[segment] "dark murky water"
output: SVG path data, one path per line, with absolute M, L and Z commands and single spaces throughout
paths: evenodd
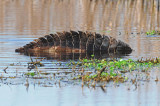
M 13 77 L 15 76 L 22 79 L 4 79 L 0 81 L 0 90 L 1 98 L 0 96 L 1 105 L 11 106 L 32 105 L 61 105 L 71 105 L 76 106 L 83 105 L 108 105 L 151 105 L 155 106 L 160 104 L 159 99 L 160 99 L 159 94 L 160 84 L 154 82 L 155 77 L 160 75 L 159 70 L 154 71 L 151 82 L 141 82 L 135 91 L 134 85 L 122 84 L 118 87 L 116 87 L 112 84 L 107 86 L 105 94 L 100 87 L 96 87 L 96 89 L 84 87 L 83 91 L 80 85 L 68 84 L 62 81 L 62 88 L 53 83 L 57 82 L 53 80 L 39 79 L 42 84 L 38 85 L 38 80 L 31 79 L 29 89 L 25 85 L 27 78 L 21 78 L 28 71 L 27 67 L 27 63 L 31 61 L 29 56 L 17 53 L 14 52 L 16 48 L 20 47 L 33 40 L 43 35 L 60 31 L 78 30 L 96 32 L 114 37 L 127 43 L 135 50 L 128 56 L 124 56 L 121 58 L 128 58 L 137 59 L 143 57 L 160 57 L 160 36 L 157 35 L 153 36 L 147 36 L 144 32 L 152 30 L 160 30 L 160 12 L 159 8 L 160 2 L 159 0 L 120 0 L 116 1 L 96 0 L 26 0 L 0 0 L 0 72 L 0 76 L 7 77 Z M 38 69 L 42 72 L 49 73 L 57 72 L 61 68 L 65 71 L 69 71 L 65 65 L 67 61 L 74 58 L 68 56 L 66 61 L 62 56 L 60 57 L 55 55 L 51 57 L 46 54 L 42 56 L 49 58 L 42 61 L 45 66 Z M 62 66 L 56 65 L 57 60 L 61 62 Z M 7 74 L 3 71 L 8 65 Z

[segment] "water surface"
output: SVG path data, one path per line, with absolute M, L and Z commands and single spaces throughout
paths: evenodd
M 41 36 L 59 31 L 67 31 L 72 30 L 79 31 L 77 30 L 96 32 L 102 34 L 108 35 L 121 40 L 129 44 L 134 50 L 129 56 L 123 56 L 124 59 L 131 58 L 135 60 L 142 57 L 146 58 L 151 57 L 160 57 L 160 36 L 156 35 L 152 36 L 148 36 L 144 33 L 151 30 L 160 30 L 160 12 L 159 7 L 160 3 L 159 0 L 118 0 L 116 1 L 100 0 L 33 0 L 0 0 L 0 71 L 1 69 L 0 75 L 4 77 L 12 77 L 16 76 L 21 79 L 4 79 L 0 81 L 0 94 L 4 96 L 0 96 L 1 105 L 11 106 L 30 105 L 38 105 L 38 106 L 47 104 L 50 105 L 72 105 L 76 106 L 81 105 L 124 105 L 159 105 L 159 81 L 156 85 L 154 81 L 156 75 L 159 76 L 159 71 L 156 71 L 150 82 L 143 82 L 135 91 L 134 89 L 128 90 L 129 87 L 134 85 L 128 85 L 122 84 L 118 87 L 114 87 L 112 84 L 107 87 L 107 93 L 103 92 L 99 86 L 95 90 L 85 87 L 82 91 L 81 84 L 67 84 L 64 82 L 65 87 L 60 88 L 54 84 L 55 80 L 39 80 L 44 84 L 38 85 L 38 81 L 32 79 L 28 91 L 25 86 L 27 78 L 23 77 L 24 73 L 28 72 L 27 63 L 31 61 L 29 56 L 17 53 L 15 53 L 15 49 L 20 47 Z M 45 72 L 54 73 L 61 68 L 65 71 L 70 71 L 65 64 L 69 61 L 73 59 L 73 56 L 69 57 L 65 60 L 61 57 L 51 57 L 42 61 L 45 66 L 39 68 L 40 71 Z M 61 62 L 62 66 L 56 65 L 57 60 Z M 7 74 L 3 71 L 8 65 Z M 47 83 L 50 87 L 43 87 Z M 31 58 L 35 60 L 36 56 Z M 47 81 L 52 82 L 49 85 Z M 33 86 L 36 81 L 36 87 Z

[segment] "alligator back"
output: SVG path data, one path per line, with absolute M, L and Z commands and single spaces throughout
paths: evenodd
M 42 52 L 40 51 L 47 52 L 56 52 L 75 53 L 87 53 L 94 52 L 98 51 L 108 53 L 117 53 L 128 54 L 132 52 L 132 51 L 131 47 L 127 44 L 121 41 L 109 36 L 103 35 L 97 33 L 78 31 L 79 32 L 73 31 L 69 31 L 71 32 L 62 31 L 64 32 L 58 32 L 54 34 L 46 35 L 37 39 L 22 47 L 15 50 L 17 52 L 23 53 L 36 52 Z

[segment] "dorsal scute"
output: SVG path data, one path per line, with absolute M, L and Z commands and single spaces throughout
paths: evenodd
M 66 37 L 64 32 L 57 32 L 58 37 L 59 35 L 60 41 L 60 46 L 62 47 L 66 47 Z
M 88 37 L 86 45 L 86 48 L 88 52 L 91 51 L 91 52 L 94 51 L 94 44 L 95 34 L 90 32 L 86 32 L 87 37 Z
M 60 39 L 61 40 L 63 41 L 67 39 L 66 38 L 65 33 L 61 32 L 56 32 Z
M 73 31 L 71 29 L 70 33 L 71 31 L 73 42 L 73 48 L 80 48 L 80 37 L 79 32 Z
M 95 34 L 95 43 L 94 47 L 95 51 L 97 51 L 101 50 L 101 47 L 103 39 L 103 35 L 96 33 Z
M 54 46 L 59 46 L 60 44 L 60 39 L 58 35 L 59 34 L 50 34 L 50 37 L 51 35 L 54 40 Z
M 29 49 L 31 46 L 31 44 L 25 44 L 27 45 L 23 46 L 25 49 Z
M 49 35 L 45 35 L 44 37 L 46 38 L 48 42 L 53 42 L 53 37 Z
M 81 38 L 82 38 L 83 33 L 85 32 L 82 31 L 78 31 L 80 39 Z
M 100 49 L 103 51 L 108 51 L 108 50 L 110 43 L 109 44 L 110 40 L 109 37 L 105 35 L 103 35 L 102 42 Z
M 79 32 L 71 30 L 70 31 L 73 36 L 79 36 Z
M 81 31 L 77 31 L 79 32 L 80 40 L 80 49 L 86 49 L 86 45 L 88 38 L 87 34 L 85 33 L 87 32 Z
M 77 31 L 79 32 L 80 39 L 85 40 L 87 40 L 88 36 L 87 36 L 86 32 L 81 31 Z
M 26 47 L 29 49 L 32 49 L 33 48 L 33 44 L 31 43 L 27 44 L 26 43 Z
M 52 36 L 50 35 L 46 35 L 43 37 L 45 37 L 49 44 L 49 46 L 54 46 L 54 40 Z
M 80 38 L 79 33 L 80 32 L 72 31 L 73 30 L 70 31 L 75 42 L 76 40 L 76 42 L 79 41 Z
M 73 48 L 73 40 L 72 33 L 70 32 L 65 32 L 66 40 L 66 47 Z
M 48 42 L 46 38 L 44 37 L 40 37 L 38 42 L 40 46 L 48 46 Z
M 65 32 L 66 39 L 68 40 L 72 39 L 72 35 L 71 32 Z
M 37 47 L 37 43 L 32 41 L 33 42 L 28 43 L 31 44 L 32 47 L 30 48 L 33 49 L 35 47 Z

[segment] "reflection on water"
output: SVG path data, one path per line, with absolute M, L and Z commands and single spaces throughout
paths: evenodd
M 49 0 L 34 1 L 20 0 L 22 1 L 17 0 L 13 1 L 9 0 L 5 1 L 2 0 L 0 3 L 0 28 L 1 38 L 0 42 L 4 43 L 6 39 L 14 39 L 18 40 L 17 43 L 12 45 L 12 50 L 25 44 L 27 42 L 20 42 L 20 40 L 25 39 L 31 39 L 36 38 L 40 36 L 58 31 L 68 31 L 71 29 L 73 30 L 92 31 L 112 36 L 125 42 L 129 44 L 136 51 L 131 54 L 134 58 L 138 57 L 159 56 L 159 52 L 160 48 L 159 43 L 160 43 L 159 36 L 153 37 L 149 37 L 145 36 L 144 32 L 151 30 L 160 30 L 160 21 L 159 0 L 134 0 L 136 1 L 130 0 L 109 1 L 103 0 L 53 0 L 55 1 Z M 0 51 L 4 51 L 2 47 Z
M 40 57 L 44 57 L 45 59 L 54 60 L 61 60 L 59 61 L 64 60 L 62 61 L 67 60 L 65 61 L 70 60 L 76 60 L 85 58 L 90 59 L 94 57 L 95 59 L 99 59 L 114 58 L 126 58 L 124 57 L 129 56 L 129 54 L 125 54 L 115 53 L 117 54 L 113 53 L 109 53 L 109 55 L 107 51 L 107 53 L 100 52 L 92 53 L 94 52 L 88 53 L 71 53 L 57 52 L 53 53 L 45 52 L 37 52 L 39 53 L 35 52 L 37 53 L 33 52 L 29 52 L 31 53 L 21 53 L 22 56 L 23 54 L 29 56 Z
M 135 59 L 143 57 L 160 57 L 160 36 L 146 36 L 145 32 L 152 30 L 160 30 L 160 0 L 0 0 L 0 70 L 4 69 L 8 65 L 7 74 L 1 71 L 0 74 L 4 76 L 14 76 L 18 71 L 21 76 L 21 73 L 27 72 L 27 62 L 30 62 L 30 57 L 19 53 L 15 53 L 15 49 L 20 47 L 28 43 L 41 36 L 59 31 L 63 31 L 76 30 L 96 32 L 102 34 L 108 35 L 114 37 L 123 41 L 127 43 L 132 47 L 134 51 L 128 56 L 124 56 L 121 58 L 130 58 Z M 9 99 L 4 100 L 3 96 L 1 96 L 2 104 L 11 103 L 9 104 L 21 105 L 19 104 L 14 104 L 20 102 L 15 98 L 17 97 L 22 99 L 24 94 L 26 98 L 31 98 L 30 100 L 28 99 L 24 102 L 29 102 L 35 105 L 34 102 L 35 98 L 39 97 L 44 96 L 48 99 L 54 98 L 59 95 L 56 99 L 57 101 L 61 100 L 62 105 L 73 98 L 68 99 L 71 92 L 75 102 L 73 105 L 77 105 L 76 103 L 93 105 L 100 105 L 110 103 L 107 105 L 120 105 L 116 102 L 126 105 L 143 104 L 149 104 L 155 105 L 159 104 L 159 95 L 158 97 L 159 84 L 155 84 L 148 83 L 144 86 L 138 86 L 138 91 L 127 91 L 124 86 L 118 90 L 115 88 L 110 88 L 106 90 L 108 94 L 102 93 L 98 90 L 90 93 L 90 89 L 85 90 L 85 95 L 78 90 L 81 88 L 66 88 L 68 89 L 63 88 L 59 89 L 60 88 L 48 88 L 44 94 L 43 92 L 44 88 L 39 88 L 33 89 L 27 93 L 22 90 L 22 86 L 11 87 L 6 88 L 7 85 L 3 86 L 3 80 L 0 84 L 1 94 L 6 96 L 6 95 L 11 93 L 11 95 L 7 96 Z M 50 60 L 42 60 L 45 66 L 39 69 L 43 72 L 52 71 L 57 71 L 57 66 L 50 63 L 59 60 L 63 60 L 64 58 L 73 59 L 74 54 L 69 57 L 62 57 L 59 53 L 57 57 L 50 57 L 50 54 L 46 54 L 44 57 L 53 58 Z M 14 63 L 17 64 L 13 66 L 9 66 L 9 65 Z M 43 102 L 43 97 L 38 100 L 41 101 Z M 76 90 L 74 95 L 72 90 Z M 32 96 L 35 96 L 32 102 Z M 51 91 L 53 95 L 49 95 Z M 122 93 L 126 95 L 122 97 Z M 24 78 L 23 82 L 27 80 Z M 106 54 L 104 57 L 108 57 Z M 86 101 L 83 99 L 86 98 Z M 51 67 L 53 68 L 51 71 Z M 135 101 L 140 100 L 137 102 Z M 46 103 L 45 99 L 44 101 Z

